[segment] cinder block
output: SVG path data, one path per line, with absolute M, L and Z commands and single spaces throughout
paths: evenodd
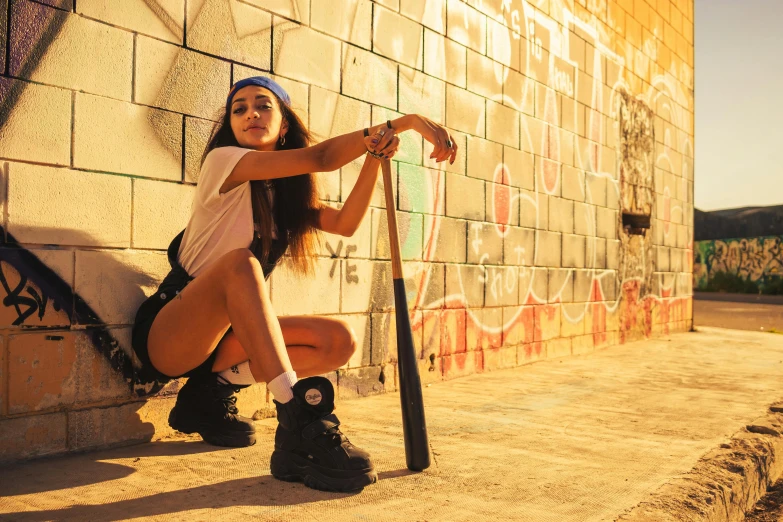
M 422 254 L 423 214 L 403 212 L 397 212 L 397 223 L 401 257 L 404 260 L 421 260 Z M 371 209 L 372 215 L 372 247 L 371 258 L 376 259 L 390 259 L 389 234 L 387 213 L 386 209 Z
M 424 33 L 424 72 L 452 84 L 465 88 L 466 84 L 467 60 L 467 48 L 451 40 L 431 31 L 425 26 Z
M 171 112 L 158 110 L 112 99 L 77 93 L 75 102 L 73 160 L 75 167 L 86 169 L 154 177 L 178 181 L 182 179 L 182 116 Z
M 618 276 L 616 271 L 608 270 L 603 272 L 598 276 L 601 287 L 601 291 L 605 300 L 612 302 L 618 299 Z
M 31 80 L 35 82 L 130 101 L 132 83 L 133 35 L 129 32 L 58 9 L 53 9 L 34 2 L 12 2 L 9 45 L 12 50 L 8 64 L 10 76 Z M 41 28 L 42 20 L 48 20 L 48 27 L 60 27 L 55 38 L 51 38 L 45 53 L 41 53 L 36 47 L 39 43 L 39 37 L 35 34 L 36 28 Z
M 339 261 L 333 258 L 330 265 L 329 277 L 345 280 L 341 287 L 341 305 L 340 312 L 345 313 L 365 313 L 371 309 L 373 281 L 380 272 L 372 261 L 360 259 Z M 385 295 L 391 290 L 384 290 Z M 341 275 L 341 271 L 345 272 L 345 275 Z
M 424 231 L 430 230 L 437 231 L 435 242 L 434 252 L 430 249 L 430 256 L 427 260 L 437 262 L 466 263 L 467 250 L 467 229 L 465 220 L 436 216 L 425 215 L 424 222 Z
M 563 180 L 562 183 L 562 197 L 576 201 L 582 202 L 585 201 L 585 173 L 581 170 L 565 165 L 562 171 Z
M 581 303 L 591 301 L 602 300 L 600 295 L 593 295 L 596 278 L 596 272 L 592 270 L 573 270 L 574 286 L 574 302 Z
M 613 239 L 607 239 L 606 244 L 607 254 L 606 269 L 619 269 L 620 253 L 620 241 Z
M 505 81 L 503 85 L 503 104 L 527 115 L 533 115 L 534 111 L 534 82 L 522 74 L 508 68 L 504 68 L 504 73 Z
M 575 217 L 574 206 L 574 202 L 570 200 L 557 197 L 551 197 L 549 203 L 549 230 L 555 232 L 560 232 L 564 234 L 572 234 L 574 231 L 574 223 Z M 564 244 L 564 254 L 565 252 L 565 242 Z
M 272 53 L 272 65 L 274 73 L 283 76 L 338 92 L 340 88 L 340 74 L 341 44 L 338 40 L 295 23 L 274 18 L 273 23 L 274 36 Z
M 519 225 L 519 189 L 500 183 L 486 183 L 486 201 L 485 205 L 486 209 L 486 221 L 499 224 L 498 230 L 502 230 L 506 226 L 515 226 Z
M 336 313 L 340 312 L 340 300 L 334 297 L 341 294 L 340 273 L 332 269 L 334 260 L 319 258 L 315 260 L 314 275 L 309 277 L 304 277 L 293 272 L 287 259 L 280 263 L 273 276 L 271 298 L 275 312 L 279 315 L 302 315 Z M 301 299 L 302 295 L 307 295 L 309 299 Z
M 490 100 L 497 102 L 502 102 L 503 82 L 503 74 L 504 66 L 481 54 L 477 53 L 474 49 L 468 48 L 467 55 L 467 90 Z
M 535 313 L 535 321 L 536 327 L 535 332 L 534 341 L 547 341 L 559 337 L 561 328 L 561 314 L 560 309 L 561 305 L 557 304 L 550 304 L 548 305 L 540 305 L 534 307 Z M 547 350 L 547 357 L 550 357 L 549 350 Z
M 167 417 L 175 401 L 174 397 L 167 398 L 154 398 L 144 402 L 138 402 L 106 408 L 94 408 L 85 410 L 68 412 L 68 451 L 81 451 L 150 440 L 172 435 L 174 431 L 168 426 Z
M 568 303 L 574 301 L 574 289 L 573 270 L 561 269 L 548 269 L 548 294 L 547 301 L 550 303 L 559 303 L 557 302 Z
M 580 104 L 576 100 L 564 97 L 562 105 L 562 128 L 571 132 L 578 136 L 584 136 L 584 124 L 583 111 Z
M 484 193 L 485 189 L 483 181 L 451 173 L 446 173 L 446 191 L 445 210 L 447 216 L 452 217 L 483 221 L 485 217 L 485 202 Z
M 500 63 L 514 70 L 519 70 L 520 37 L 514 33 L 506 26 L 488 17 L 487 22 L 487 55 L 495 61 Z
M 147 37 L 139 35 L 136 39 L 135 80 L 134 101 L 139 103 L 207 119 L 215 119 L 222 111 L 230 85 L 230 63 L 220 60 Z
M 522 188 L 528 190 L 534 190 L 534 162 L 532 154 L 506 146 L 503 146 L 503 162 L 505 166 L 506 175 L 508 176 L 510 185 Z
M 587 201 L 599 207 L 607 207 L 607 178 L 603 176 L 590 173 L 585 173 L 585 179 L 587 190 Z
M 440 360 L 443 366 L 443 373 L 444 379 L 453 379 L 482 372 L 484 368 L 484 351 L 470 351 L 472 352 L 458 353 L 453 355 L 445 356 Z
M 440 332 L 441 336 L 440 345 L 441 350 L 440 355 L 442 357 L 457 353 L 463 353 L 467 351 L 466 340 L 466 311 L 463 309 L 445 309 L 440 312 Z
M 536 179 L 536 190 L 540 193 L 544 193 L 551 196 L 561 197 L 561 187 L 562 189 L 561 176 L 562 164 L 556 161 L 540 156 L 534 156 L 534 164 Z M 549 127 L 550 131 L 554 128 Z
M 343 0 L 339 1 L 329 0 L 311 0 L 310 24 L 312 28 L 366 49 L 371 49 L 372 5 L 371 0 Z
M 311 93 L 310 130 L 318 142 L 343 134 L 359 130 L 371 124 L 371 114 L 370 105 L 345 96 L 313 86 Z M 360 169 L 365 159 L 360 158 L 353 163 Z
M 481 324 L 477 324 L 473 321 L 476 330 L 481 333 L 479 349 L 496 352 L 503 345 L 504 339 L 504 326 L 503 315 L 506 308 L 482 308 Z M 515 352 L 511 351 L 514 355 L 515 359 Z
M 395 303 L 393 289 L 393 278 L 391 263 L 384 261 L 372 261 L 371 284 L 369 290 L 370 297 L 368 311 L 383 312 L 395 310 Z M 420 263 L 404 263 L 403 268 L 403 275 L 409 309 L 415 305 L 419 300 L 418 274 L 421 274 Z
M 136 179 L 133 186 L 133 220 L 132 243 L 133 248 L 156 249 L 165 250 L 176 235 L 187 226 L 190 216 L 190 208 L 196 193 L 195 187 L 191 185 Z
M 515 346 L 531 342 L 533 341 L 534 333 L 534 311 L 532 306 L 513 306 L 511 307 L 502 307 L 502 314 L 503 335 L 502 346 Z
M 556 268 L 561 266 L 561 253 L 562 241 L 560 233 L 550 232 L 542 230 L 537 230 L 536 235 L 536 248 L 534 262 L 536 266 L 552 267 Z
M 486 268 L 479 265 L 467 265 L 445 264 L 446 286 L 446 306 L 450 308 L 480 308 L 484 306 L 484 296 Z
M 9 217 L 8 231 L 20 242 L 46 244 L 92 246 L 128 247 L 130 243 L 131 180 L 127 178 L 34 165 L 11 163 L 9 167 L 7 205 Z M 48 212 L 41 212 L 40 208 L 46 208 Z
M 67 448 L 67 414 L 63 412 L 49 414 L 21 417 L 0 420 L 0 462 L 9 462 L 47 455 L 52 455 L 65 452 Z
M 527 152 L 532 153 L 538 156 L 545 154 L 548 141 L 547 124 L 526 114 L 520 114 L 521 134 L 520 149 Z
M 142 0 L 82 0 L 76 6 L 77 12 L 87 17 L 106 22 L 110 24 L 181 45 L 183 41 L 184 23 L 184 0 L 165 0 L 156 4 L 147 4 Z
M 527 228 L 508 227 L 503 237 L 503 264 L 513 266 L 530 265 L 533 263 L 535 244 L 535 230 Z
M 520 189 L 520 226 L 531 228 L 545 228 L 548 224 L 548 201 L 546 201 L 546 196 L 540 197 L 540 194 L 523 189 Z M 538 220 L 543 216 L 543 224 Z M 544 200 L 542 205 L 540 200 Z
M 441 124 L 445 121 L 445 95 L 446 87 L 443 81 L 416 70 L 400 66 L 399 77 L 399 107 L 401 112 L 409 114 L 421 114 L 432 120 Z M 409 132 L 401 136 L 415 136 L 421 142 L 420 135 Z M 464 154 L 464 150 L 459 152 Z
M 206 0 L 202 2 L 188 2 L 187 25 L 187 47 L 202 51 L 206 53 L 267 70 L 271 68 L 272 16 L 259 8 L 237 0 Z M 237 20 L 242 20 L 238 28 Z
M 375 0 L 375 3 L 377 3 L 386 7 L 396 12 L 398 12 L 400 8 L 400 0 Z
M 197 183 L 199 177 L 202 157 L 212 133 L 215 123 L 209 120 L 198 119 L 198 118 L 185 117 L 185 141 L 184 145 L 185 163 L 185 182 L 192 183 Z
M 578 234 L 590 237 L 595 236 L 597 231 L 596 216 L 596 206 L 589 204 L 574 202 L 574 231 Z
M 618 211 L 612 210 L 605 208 L 599 207 L 596 209 L 597 213 L 596 229 L 598 237 L 602 237 L 608 239 L 617 239 L 617 229 Z
M 270 11 L 275 14 L 303 24 L 307 24 L 311 17 L 310 12 L 310 2 L 307 0 L 241 0 L 244 2 L 261 8 Z
M 8 356 L 9 370 L 9 413 L 14 414 L 41 411 L 64 405 L 95 402 L 127 396 L 130 390 L 122 375 L 113 370 L 104 356 L 98 353 L 87 335 L 82 333 L 54 332 L 53 334 L 33 333 L 9 336 L 9 352 Z
M 580 336 L 585 333 L 585 312 L 586 306 L 583 302 L 578 304 L 563 304 L 561 307 L 561 331 L 560 335 L 563 337 L 571 337 Z
M 477 95 L 449 84 L 446 87 L 446 126 L 456 129 L 469 134 L 484 137 L 485 133 L 485 120 L 486 116 L 485 99 Z
M 537 83 L 535 97 L 535 117 L 557 127 L 561 126 L 561 119 L 562 113 L 561 109 L 562 101 L 562 96 L 553 89 L 541 83 Z
M 482 54 L 486 54 L 486 29 L 487 17 L 483 14 L 459 0 L 447 0 L 447 36 L 459 43 Z
M 563 234 L 562 257 L 562 266 L 570 268 L 584 268 L 586 255 L 585 252 L 585 237 L 579 235 Z
M 0 78 L 0 99 L 11 100 L 18 96 L 12 106 L 7 108 L 2 116 L 3 124 L 0 129 L 0 155 L 5 158 L 70 166 L 71 124 L 71 93 L 65 90 L 6 78 Z M 46 106 L 46 117 L 42 119 L 40 111 L 41 106 Z
M 419 0 L 400 0 L 400 13 L 405 16 L 417 22 L 425 27 L 444 35 L 446 31 L 446 0 L 430 0 L 426 2 L 422 2 Z
M 682 249 L 672 248 L 670 251 L 670 261 L 669 270 L 673 272 L 681 272 L 685 268 L 683 264 L 683 253 L 686 251 Z
M 473 264 L 481 264 L 498 265 L 502 263 L 503 255 L 503 245 L 506 237 L 506 233 L 499 231 L 498 227 L 493 224 L 474 222 L 468 223 L 468 255 L 467 262 Z
M 519 304 L 519 293 L 518 284 L 519 280 L 517 267 L 495 266 L 489 266 L 486 270 L 486 281 L 485 306 L 510 306 Z
M 373 52 L 384 56 L 409 67 L 421 70 L 423 65 L 422 60 L 422 26 L 415 22 L 390 10 L 377 6 L 374 10 L 373 29 Z
M 346 45 L 343 54 L 342 92 L 348 96 L 354 97 L 381 106 L 397 110 L 397 98 L 398 66 L 392 61 L 364 50 Z M 367 70 L 373 71 L 373 81 L 367 81 Z M 332 86 L 330 90 L 336 91 L 340 89 Z
M 445 264 L 424 262 L 419 264 L 420 272 L 414 277 L 424 289 L 418 306 L 427 309 L 434 309 L 444 307 L 445 291 Z
M 432 170 L 421 167 L 399 163 L 399 187 L 398 191 L 399 209 L 404 211 L 422 213 L 443 215 L 445 211 L 445 185 L 446 173 Z
M 607 240 L 603 238 L 591 237 L 586 237 L 586 253 L 585 268 L 606 268 L 607 253 L 606 250 Z
M 74 291 L 100 315 L 95 318 L 85 318 L 82 324 L 132 324 L 139 306 L 147 297 L 153 293 L 170 269 L 165 253 L 157 252 L 125 251 L 118 252 L 112 251 L 76 250 Z
M 519 130 L 519 115 L 516 110 L 491 101 L 487 101 L 487 139 L 498 142 L 511 147 L 518 148 L 520 135 Z
M 620 182 L 616 180 L 611 179 L 607 179 L 607 207 L 613 209 L 618 210 L 620 207 Z
M 549 283 L 548 269 L 544 268 L 523 267 L 519 267 L 519 304 L 528 305 L 546 303 L 548 299 L 548 281 Z
M 465 152 L 467 164 L 467 174 L 469 177 L 492 181 L 501 178 L 502 174 L 497 171 L 503 164 L 503 147 L 497 143 L 472 136 L 467 136 L 467 149 Z
M 345 200 L 349 196 L 359 177 L 364 159 L 360 158 L 359 160 L 350 163 L 341 168 L 340 183 L 340 187 L 341 199 Z M 385 193 L 383 179 L 382 175 L 379 175 L 375 187 L 370 203 L 371 206 L 385 208 Z M 391 165 L 392 186 L 397 185 L 397 162 L 393 161 Z

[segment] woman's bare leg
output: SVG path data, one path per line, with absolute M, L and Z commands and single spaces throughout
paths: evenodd
M 294 370 L 299 378 L 323 374 L 341 367 L 349 360 L 356 350 L 356 337 L 350 325 L 340 319 L 316 316 L 289 316 L 278 318 L 290 361 Z M 235 334 L 232 332 L 223 337 L 217 349 L 217 355 L 212 370 L 219 372 L 248 360 L 249 356 Z
M 292 369 L 279 322 L 271 306 L 268 290 L 260 264 L 248 249 L 238 249 L 225 254 L 194 280 L 159 312 L 151 328 L 148 340 L 148 348 L 150 359 L 158 370 L 168 375 L 180 375 L 196 367 L 208 358 L 230 326 L 248 355 L 251 371 L 257 380 L 267 382 Z

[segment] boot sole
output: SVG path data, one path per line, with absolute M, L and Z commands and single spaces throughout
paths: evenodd
M 236 432 L 229 434 L 213 432 L 210 426 L 191 422 L 184 421 L 177 416 L 176 407 L 171 410 L 168 420 L 169 426 L 175 430 L 187 434 L 198 433 L 204 441 L 210 444 L 223 447 L 247 447 L 256 444 L 256 437 L 255 432 Z
M 276 450 L 272 454 L 270 466 L 272 475 L 277 479 L 289 482 L 303 482 L 305 486 L 322 491 L 345 492 L 359 490 L 377 481 L 377 474 L 372 467 L 360 470 L 337 470 L 318 465 L 293 453 Z

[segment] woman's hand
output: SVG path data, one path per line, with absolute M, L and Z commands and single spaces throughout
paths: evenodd
M 390 159 L 395 155 L 399 148 L 400 141 L 394 130 L 385 127 L 378 130 L 374 134 L 364 138 L 364 142 L 367 150 L 383 157 L 381 159 Z
M 415 115 L 415 119 L 413 129 L 420 133 L 424 139 L 434 145 L 434 149 L 429 159 L 435 159 L 436 162 L 441 162 L 448 159 L 450 164 L 454 164 L 458 148 L 455 141 L 445 128 L 423 116 L 419 115 Z

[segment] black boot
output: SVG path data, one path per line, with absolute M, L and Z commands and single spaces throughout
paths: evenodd
M 252 420 L 238 414 L 235 393 L 245 386 L 231 384 L 214 372 L 208 375 L 191 377 L 180 390 L 177 397 L 176 403 L 169 416 L 169 424 L 173 429 L 187 434 L 198 433 L 204 441 L 217 446 L 243 447 L 252 445 L 256 443 L 255 428 Z
M 292 389 L 295 398 L 285 404 L 276 403 L 278 424 L 275 440 L 275 449 L 271 458 L 271 472 L 274 477 L 287 481 L 303 481 L 306 486 L 324 491 L 348 491 L 357 490 L 377 481 L 377 475 L 367 452 L 353 445 L 339 430 L 339 421 L 334 414 L 334 390 L 330 381 L 323 377 L 310 377 L 297 382 Z

